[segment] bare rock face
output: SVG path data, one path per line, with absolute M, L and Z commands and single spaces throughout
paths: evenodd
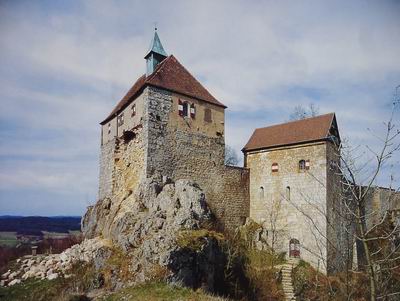
M 110 240 L 132 258 L 130 263 L 130 269 L 135 275 L 135 282 L 141 282 L 151 278 L 155 266 L 167 268 L 171 274 L 169 278 L 171 281 L 180 282 L 192 287 L 204 286 L 213 291 L 215 281 L 223 271 L 217 267 L 223 264 L 222 256 L 217 243 L 211 238 L 204 240 L 204 246 L 196 251 L 181 248 L 177 242 L 180 232 L 184 230 L 195 230 L 201 228 L 202 223 L 210 221 L 212 215 L 206 204 L 205 196 L 200 187 L 191 180 L 179 180 L 175 183 L 161 184 L 153 179 L 149 179 L 140 185 L 138 190 L 122 200 L 107 199 L 100 201 L 88 210 L 82 221 L 82 229 L 85 237 L 89 238 L 101 235 L 105 238 Z
M 0 286 L 12 286 L 31 278 L 54 280 L 60 277 L 67 279 L 71 276 L 73 265 L 91 263 L 98 273 L 99 279 L 105 279 L 107 274 L 109 287 L 117 288 L 142 282 L 160 276 L 171 281 L 195 288 L 201 287 L 214 292 L 218 292 L 218 283 L 222 282 L 225 260 L 217 239 L 206 230 L 201 230 L 202 224 L 211 220 L 212 216 L 207 206 L 204 194 L 197 184 L 188 180 L 180 180 L 175 183 L 160 183 L 149 178 L 142 183 L 136 191 L 123 198 L 107 199 L 99 201 L 95 206 L 90 207 L 82 220 L 82 228 L 85 238 L 83 242 L 73 246 L 60 254 L 42 255 L 18 260 L 15 272 L 10 270 L 0 276 Z M 196 243 L 194 248 L 181 243 L 182 234 L 195 233 Z M 128 280 L 121 279 L 119 272 L 121 266 L 129 272 Z M 113 261 L 119 253 L 124 254 L 117 267 Z
M 137 247 L 143 238 L 152 232 L 165 232 L 166 238 L 178 230 L 187 229 L 198 229 L 201 223 L 210 219 L 211 215 L 206 203 L 203 192 L 197 184 L 188 180 L 179 180 L 175 183 L 170 183 L 163 186 L 153 180 L 149 179 L 139 186 L 138 191 L 121 201 L 108 199 L 98 201 L 96 205 L 89 207 L 87 212 L 82 220 L 82 231 L 86 238 L 92 238 L 101 235 L 106 238 L 110 239 L 126 250 L 132 247 Z

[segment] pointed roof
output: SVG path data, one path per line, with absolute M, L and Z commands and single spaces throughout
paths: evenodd
M 104 124 L 113 118 L 132 102 L 143 90 L 147 86 L 152 86 L 174 92 L 219 106 L 225 108 L 227 107 L 221 103 L 204 88 L 199 81 L 196 80 L 184 66 L 180 64 L 176 58 L 172 55 L 164 60 L 157 66 L 155 71 L 151 75 L 147 76 L 145 74 L 140 77 L 112 111 L 105 120 L 104 120 L 99 124 Z
M 327 114 L 281 124 L 256 129 L 245 146 L 242 150 L 244 152 L 255 150 L 298 144 L 327 140 L 332 135 L 336 135 L 340 141 L 339 133 L 337 129 L 336 117 L 334 113 Z M 335 127 L 334 134 L 331 130 L 332 126 Z
M 157 33 L 157 29 L 155 29 L 154 37 L 153 38 L 150 44 L 149 50 L 148 51 L 145 57 L 146 58 L 151 54 L 149 53 L 153 52 L 161 55 L 167 57 L 168 55 L 165 51 L 162 45 L 159 37 Z

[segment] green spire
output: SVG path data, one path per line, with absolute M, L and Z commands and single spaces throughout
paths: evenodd
M 155 28 L 154 36 L 151 42 L 149 50 L 145 57 L 146 61 L 146 75 L 148 76 L 153 73 L 159 63 L 161 62 L 168 56 L 163 47 L 157 33 L 157 28 Z
M 155 28 L 154 36 L 152 40 L 148 51 L 145 57 L 146 59 L 151 53 L 151 52 L 159 54 L 166 57 L 168 56 L 164 49 L 162 45 L 159 37 L 157 33 L 157 28 Z

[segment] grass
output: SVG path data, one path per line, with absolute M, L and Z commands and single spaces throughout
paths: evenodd
M 64 286 L 64 279 L 57 279 L 52 281 L 46 280 L 30 279 L 20 284 L 14 285 L 14 286 L 5 288 L 1 287 L 0 290 L 0 299 L 5 301 L 18 300 L 24 300 L 31 301 L 35 300 L 39 301 L 56 300 L 62 300 L 63 297 L 62 290 Z
M 150 282 L 142 285 L 131 287 L 126 288 L 102 298 L 99 300 L 106 301 L 117 301 L 121 300 L 132 301 L 140 301 L 144 300 L 149 301 L 196 301 L 218 301 L 229 300 L 219 297 L 217 297 L 206 294 L 204 291 L 200 290 L 194 291 L 190 289 L 177 286 L 168 285 L 167 283 L 163 282 Z

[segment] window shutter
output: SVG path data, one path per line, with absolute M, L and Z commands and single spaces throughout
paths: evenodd
M 310 160 L 306 160 L 305 165 L 306 170 L 309 170 L 310 168 Z
M 178 103 L 178 112 L 179 116 L 183 116 L 183 103 L 179 98 Z
M 278 172 L 279 170 L 279 168 L 278 163 L 273 163 L 271 167 L 272 172 Z
M 195 117 L 195 105 L 193 104 L 191 104 L 190 109 L 190 115 L 193 120 Z

